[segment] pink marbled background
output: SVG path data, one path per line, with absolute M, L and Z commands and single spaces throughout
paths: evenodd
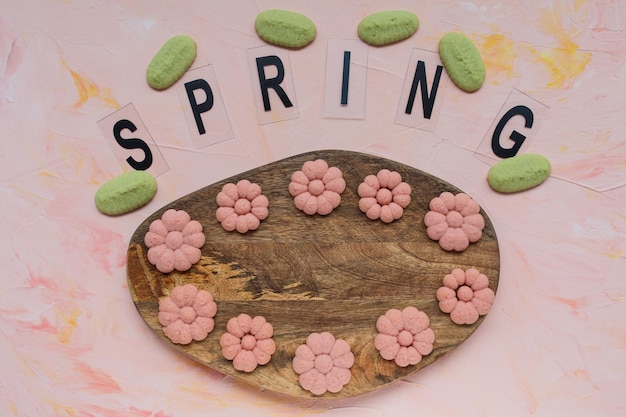
M 1 260 L 0 295 L 0 415 L 5 416 L 133 416 L 158 417 L 219 415 L 364 417 L 435 416 L 626 416 L 626 192 L 626 3 L 606 0 L 501 1 L 321 1 L 303 4 L 278 0 L 217 2 L 37 1 L 4 0 L 0 2 L 0 156 Z M 478 331 L 456 351 L 411 377 L 375 393 L 339 402 L 291 400 L 250 388 L 194 363 L 162 344 L 137 315 L 126 285 L 125 256 L 127 242 L 138 224 L 157 208 L 201 187 L 245 170 L 305 151 L 324 148 L 349 149 L 377 154 L 427 171 L 465 190 L 485 208 L 495 225 L 502 256 L 500 284 L 494 308 Z M 449 86 L 434 133 L 392 123 L 412 47 L 434 51 L 441 36 L 449 30 L 462 30 L 475 41 L 487 64 L 488 80 L 480 91 L 470 96 Z M 180 33 L 190 34 L 199 42 L 199 62 L 213 65 L 236 138 L 198 150 L 191 147 L 187 125 L 175 89 L 155 93 L 145 84 L 144 71 L 152 55 L 168 37 Z M 312 45 L 289 53 L 300 113 L 299 119 L 258 126 L 245 51 L 263 44 L 252 28 L 257 13 L 270 7 L 301 11 L 317 23 L 318 37 Z M 420 17 L 421 27 L 411 39 L 385 48 L 369 48 L 365 120 L 342 120 L 322 118 L 326 39 L 355 39 L 357 22 L 371 12 L 395 8 L 411 9 Z M 517 195 L 498 195 L 484 181 L 489 167 L 473 154 L 512 88 L 517 88 L 551 108 L 527 150 L 544 154 L 553 162 L 553 176 L 540 187 Z M 159 191 L 148 207 L 115 219 L 103 216 L 95 208 L 92 197 L 99 186 L 122 171 L 108 143 L 101 135 L 96 121 L 133 102 L 171 168 L 158 178 Z

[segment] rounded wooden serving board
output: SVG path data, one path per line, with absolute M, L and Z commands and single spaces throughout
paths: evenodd
M 499 249 L 493 225 L 483 209 L 485 224 L 482 238 L 463 252 L 447 252 L 427 237 L 423 220 L 431 199 L 446 191 L 457 193 L 461 190 L 433 176 L 412 167 L 379 157 L 348 151 L 326 150 L 305 153 L 266 165 L 202 188 L 169 204 L 148 217 L 135 232 L 128 247 L 127 268 L 130 293 L 139 313 L 151 329 L 167 344 L 210 368 L 268 390 L 303 398 L 320 398 L 301 388 L 291 365 L 295 350 L 310 333 L 327 331 L 349 343 L 355 356 L 351 380 L 338 394 L 326 393 L 321 398 L 345 398 L 369 392 L 413 373 L 440 358 L 468 338 L 484 320 L 482 316 L 474 325 L 456 325 L 439 309 L 435 294 L 442 283 L 442 278 L 454 268 L 476 268 L 490 278 L 490 287 L 496 292 L 499 278 Z M 206 238 L 201 260 L 186 272 L 161 273 L 147 261 L 144 237 L 150 224 L 169 208 L 184 209 L 203 225 Z M 411 305 L 428 314 L 436 337 L 433 351 L 416 365 L 403 368 L 382 358 L 374 346 L 377 318 L 391 308 L 401 309 Z M 159 298 L 168 295 L 174 286 L 191 283 L 212 293 L 218 306 L 214 330 L 204 341 L 183 345 L 174 344 L 165 336 L 157 319 Z M 219 342 L 227 321 L 241 313 L 264 316 L 273 326 L 277 350 L 270 362 L 250 373 L 235 371 L 231 361 L 223 359 Z M 330 165 L 341 169 L 347 184 L 341 203 L 331 214 L 309 216 L 295 208 L 288 187 L 292 173 L 300 169 L 305 161 L 323 159 Z M 269 216 L 256 231 L 244 234 L 224 231 L 215 217 L 217 206 L 215 199 L 223 184 L 247 179 L 261 186 L 270 203 Z M 389 224 L 370 220 L 359 210 L 357 188 L 367 175 L 376 173 L 383 168 L 399 172 L 412 189 L 412 199 L 402 218 Z

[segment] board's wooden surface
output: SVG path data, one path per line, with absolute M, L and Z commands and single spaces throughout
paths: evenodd
M 458 188 L 419 170 L 390 160 L 355 152 L 329 150 L 305 153 L 263 166 L 200 189 L 169 204 L 148 217 L 134 233 L 128 248 L 127 269 L 130 291 L 138 311 L 150 328 L 173 348 L 218 371 L 270 390 L 298 397 L 315 397 L 299 386 L 297 374 L 292 370 L 291 363 L 295 349 L 313 332 L 327 331 L 349 343 L 355 355 L 351 381 L 337 394 L 325 393 L 322 398 L 338 398 L 358 395 L 381 387 L 417 371 L 456 347 L 473 333 L 485 317 L 469 327 L 456 325 L 439 309 L 435 294 L 443 277 L 454 268 L 477 268 L 489 277 L 491 288 L 496 291 L 499 278 L 499 249 L 493 225 L 483 210 L 486 225 L 481 239 L 462 252 L 447 252 L 427 237 L 423 220 L 430 200 L 444 191 L 461 192 Z M 150 224 L 168 208 L 183 209 L 203 225 L 207 243 L 202 249 L 202 259 L 187 272 L 163 274 L 148 262 L 143 238 Z M 410 304 L 427 313 L 436 336 L 433 352 L 416 365 L 403 368 L 381 358 L 373 344 L 376 319 L 390 308 L 402 309 Z M 164 335 L 157 319 L 159 298 L 169 294 L 173 286 L 191 283 L 212 293 L 218 305 L 214 331 L 203 341 L 183 346 L 171 343 Z M 268 364 L 249 374 L 237 371 L 222 357 L 219 341 L 228 320 L 241 313 L 264 316 L 274 326 L 277 351 Z M 293 172 L 300 169 L 304 162 L 321 158 L 341 169 L 347 184 L 340 206 L 327 216 L 308 216 L 295 208 L 287 188 Z M 224 231 L 215 218 L 216 196 L 224 184 L 245 178 L 259 184 L 270 201 L 270 215 L 256 231 L 245 234 Z M 368 174 L 375 174 L 382 168 L 398 171 L 412 188 L 412 200 L 401 219 L 389 224 L 368 220 L 358 207 L 357 187 Z

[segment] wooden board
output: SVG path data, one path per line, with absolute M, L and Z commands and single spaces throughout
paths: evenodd
M 202 188 L 169 204 L 148 217 L 134 233 L 128 248 L 127 267 L 130 293 L 139 313 L 151 329 L 173 348 L 218 371 L 263 388 L 297 397 L 316 397 L 300 387 L 291 363 L 296 347 L 303 343 L 310 333 L 326 331 L 349 342 L 355 355 L 351 381 L 337 394 L 325 393 L 322 398 L 338 398 L 354 396 L 379 388 L 415 372 L 438 359 L 468 338 L 483 321 L 483 316 L 473 325 L 459 326 L 439 310 L 435 294 L 444 276 L 454 268 L 477 268 L 489 277 L 491 288 L 496 291 L 499 278 L 499 251 L 494 227 L 483 210 L 486 225 L 482 238 L 463 252 L 447 252 L 427 237 L 423 220 L 430 200 L 444 191 L 461 192 L 458 188 L 415 168 L 374 156 L 353 152 L 328 150 L 305 153 L 266 165 Z M 147 261 L 143 239 L 151 221 L 160 217 L 167 208 L 183 209 L 203 224 L 207 242 L 202 249 L 202 259 L 187 272 L 162 274 Z M 381 358 L 373 344 L 376 319 L 390 308 L 402 309 L 410 304 L 427 313 L 436 336 L 433 352 L 416 365 L 403 368 Z M 169 294 L 172 288 L 189 282 L 212 293 L 218 305 L 214 331 L 204 341 L 182 346 L 169 342 L 157 320 L 159 298 Z M 277 351 L 268 364 L 248 373 L 236 371 L 230 362 L 222 357 L 219 342 L 227 321 L 241 313 L 264 316 L 274 326 Z M 342 170 L 347 184 L 340 206 L 327 216 L 309 216 L 296 209 L 288 190 L 291 174 L 302 167 L 304 162 L 321 158 Z M 260 185 L 270 202 L 270 215 L 256 231 L 245 234 L 224 231 L 215 218 L 217 194 L 225 183 L 235 183 L 241 179 L 247 179 Z M 358 207 L 357 187 L 368 174 L 376 174 L 382 168 L 398 171 L 412 188 L 412 200 L 401 219 L 389 224 L 368 220 Z

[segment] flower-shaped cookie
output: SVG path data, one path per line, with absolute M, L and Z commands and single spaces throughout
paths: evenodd
M 236 230 L 241 233 L 245 233 L 251 230 L 256 230 L 260 225 L 260 221 L 268 217 L 268 210 L 269 202 L 266 196 L 262 195 L 262 190 L 260 186 L 245 179 L 237 181 L 237 184 L 229 183 L 224 185 L 216 198 L 217 203 L 219 207 L 216 212 L 216 217 L 226 231 L 232 231 Z
M 202 225 L 197 221 L 191 219 L 188 213 L 183 210 L 167 209 L 160 219 L 152 221 L 144 238 L 145 245 L 149 248 L 147 254 L 148 261 L 156 267 L 160 272 L 169 273 L 175 269 L 182 272 L 190 269 L 192 265 L 199 261 L 201 257 L 200 248 L 206 243 Z
M 368 175 L 358 187 L 359 203 L 360 210 L 365 213 L 368 218 L 372 220 L 379 219 L 385 223 L 389 223 L 402 217 L 404 208 L 408 206 L 411 200 L 411 187 L 406 183 L 402 181 L 401 175 L 397 172 L 386 169 L 382 169 L 375 175 Z
M 304 163 L 300 171 L 294 172 L 291 177 L 291 181 L 288 188 L 290 193 L 294 198 L 294 205 L 300 210 L 309 215 L 317 214 L 326 215 L 332 212 L 341 203 L 341 194 L 346 189 L 346 184 L 340 169 L 336 167 L 329 167 L 327 163 L 321 159 L 313 161 L 308 161 Z
M 376 326 L 378 333 L 374 341 L 375 346 L 379 351 L 382 357 L 387 360 L 394 360 L 398 366 L 405 367 L 419 363 L 424 355 L 432 353 L 435 334 L 431 328 L 428 316 L 423 312 L 414 307 L 408 306 L 401 311 L 397 309 L 391 309 L 377 319 Z
M 487 314 L 491 309 L 495 296 L 494 292 L 488 287 L 489 281 L 487 277 L 476 269 L 472 268 L 465 271 L 459 268 L 455 268 L 443 278 L 443 286 L 437 290 L 436 295 L 441 311 L 445 313 L 449 313 L 452 321 L 457 324 L 473 324 L 478 320 L 479 316 Z
M 430 211 L 427 212 L 424 218 L 424 222 L 427 228 L 427 234 L 429 238 L 438 242 L 443 249 L 449 251 L 464 251 L 469 245 L 469 243 L 478 241 L 482 235 L 482 231 L 485 225 L 484 219 L 480 213 L 480 206 L 470 197 L 464 193 L 459 193 L 455 195 L 449 192 L 442 192 L 439 197 L 433 198 L 429 205 Z
M 226 325 L 227 332 L 222 335 L 220 339 L 220 344 L 224 358 L 233 361 L 233 367 L 239 371 L 248 372 L 254 371 L 258 365 L 264 365 L 268 363 L 276 350 L 276 345 L 272 338 L 273 334 L 273 328 L 271 324 L 267 322 L 265 318 L 261 316 L 252 317 L 242 312 L 239 316 L 231 318 Z
M 313 333 L 308 336 L 305 343 L 297 347 L 292 364 L 294 370 L 299 376 L 299 381 L 301 386 L 315 395 L 321 395 L 328 391 L 334 393 L 339 392 L 351 379 L 350 369 L 354 363 L 354 356 L 348 343 L 341 339 L 337 339 L 331 334 L 327 332 Z
M 184 284 L 186 285 L 174 287 L 169 296 L 159 299 L 159 306 L 158 321 L 163 327 L 164 333 L 172 342 L 182 344 L 190 344 L 193 340 L 200 341 L 204 340 L 214 327 L 214 317 L 217 311 L 217 306 L 211 293 L 204 290 L 200 290 L 192 284 Z

